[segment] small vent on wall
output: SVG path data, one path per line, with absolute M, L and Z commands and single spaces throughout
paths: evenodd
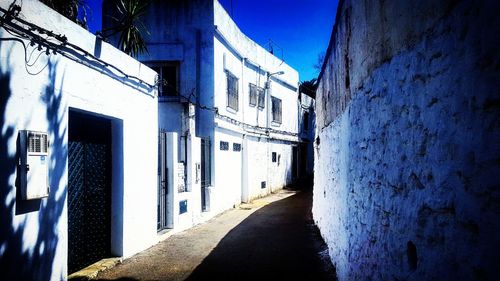
M 28 152 L 39 153 L 47 153 L 48 149 L 48 143 L 47 134 L 38 133 L 30 132 L 28 136 Z
M 225 141 L 220 141 L 220 150 L 224 150 L 225 151 L 229 150 L 229 143 Z
M 234 151 L 238 152 L 241 151 L 241 144 L 237 143 L 233 143 L 233 151 Z

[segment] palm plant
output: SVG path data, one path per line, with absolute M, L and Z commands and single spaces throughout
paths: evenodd
M 82 21 L 79 18 L 79 13 L 78 13 L 81 7 L 85 15 L 85 0 L 39 0 L 43 3 L 69 19 L 85 27 L 86 24 L 84 16 Z
M 149 33 L 141 20 L 141 18 L 146 12 L 149 1 L 139 0 L 115 0 L 116 16 L 110 16 L 114 23 L 111 27 L 104 29 L 100 34 L 105 38 L 109 38 L 118 34 L 119 34 L 117 47 L 126 53 L 137 58 L 137 55 L 148 52 L 146 43 L 143 36 L 144 32 L 149 35 Z

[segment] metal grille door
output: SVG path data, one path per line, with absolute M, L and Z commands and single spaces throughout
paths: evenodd
M 166 132 L 159 132 L 159 144 L 158 179 L 158 189 L 157 218 L 157 230 L 159 231 L 168 228 L 168 197 L 167 166 L 167 155 Z
M 98 123 L 95 127 L 96 122 L 78 122 L 74 125 L 73 119 L 78 119 L 82 117 L 71 114 L 70 119 L 69 148 L 68 163 L 69 167 L 68 210 L 68 272 L 72 273 L 102 259 L 111 256 L 110 250 L 111 246 L 110 233 L 111 190 L 110 185 L 110 122 Z

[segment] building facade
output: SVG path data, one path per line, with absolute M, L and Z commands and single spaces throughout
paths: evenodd
M 154 71 L 108 44 L 97 39 L 94 35 L 35 0 L 26 0 L 11 6 L 12 1 L 0 1 L 0 86 L 0 168 L 0 270 L 3 280 L 65 280 L 67 275 L 103 258 L 114 257 L 128 257 L 157 243 L 156 226 L 157 151 L 158 113 Z
M 298 177 L 300 152 L 299 123 L 300 101 L 298 93 L 298 72 L 244 35 L 218 1 L 196 1 L 151 1 L 143 21 L 150 34 L 147 38 L 148 54 L 139 56 L 139 60 L 155 69 L 160 74 L 159 105 L 160 148 L 163 144 L 162 133 L 169 144 L 160 153 L 159 175 L 167 180 L 160 179 L 158 207 L 160 211 L 158 230 L 171 229 L 180 230 L 208 219 L 225 210 L 282 188 Z M 162 166 L 162 161 L 168 164 Z

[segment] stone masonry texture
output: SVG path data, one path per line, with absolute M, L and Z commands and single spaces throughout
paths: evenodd
M 346 0 L 340 2 L 330 44 L 319 80 L 316 108 L 315 172 L 313 216 L 328 246 L 331 259 L 336 268 L 339 280 L 497 280 L 500 269 L 500 99 L 500 1 L 423 0 L 419 1 Z

